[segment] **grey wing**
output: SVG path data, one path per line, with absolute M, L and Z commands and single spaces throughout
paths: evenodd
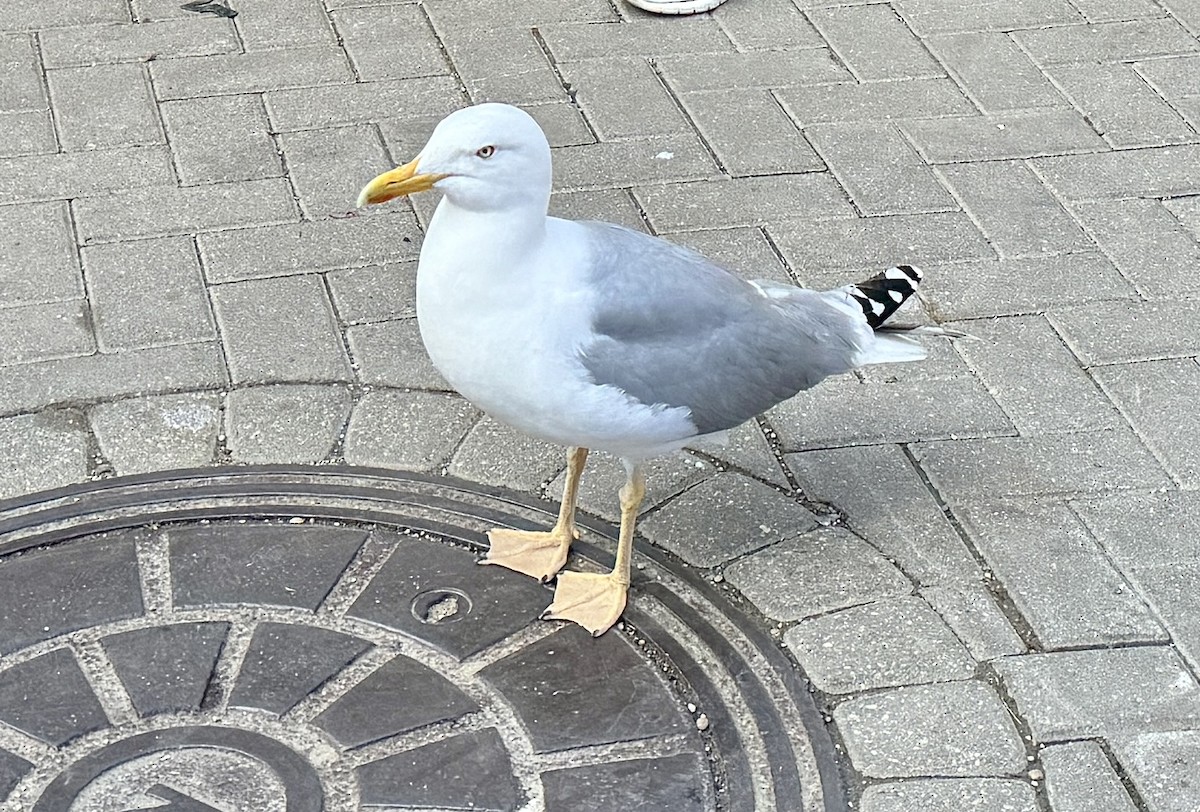
M 734 427 L 828 376 L 851 369 L 859 335 L 848 314 L 829 304 L 822 295 L 797 288 L 794 293 L 765 295 L 762 290 L 688 250 L 646 235 L 606 223 L 584 223 L 592 238 L 591 284 L 597 297 L 593 317 L 594 341 L 582 348 L 583 362 L 597 383 L 614 385 L 643 403 L 688 407 L 701 435 Z

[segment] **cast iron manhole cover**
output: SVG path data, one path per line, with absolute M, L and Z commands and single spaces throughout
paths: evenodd
M 237 468 L 116 479 L 0 504 L 0 807 L 37 812 L 259 812 L 349 812 L 356 809 L 595 810 L 830 810 L 843 808 L 830 745 L 801 676 L 774 643 L 716 591 L 643 544 L 624 627 L 594 640 L 578 627 L 538 621 L 551 591 L 520 574 L 475 564 L 489 526 L 544 527 L 553 522 L 554 506 L 446 479 L 344 468 Z M 613 527 L 587 521 L 572 568 L 609 567 Z

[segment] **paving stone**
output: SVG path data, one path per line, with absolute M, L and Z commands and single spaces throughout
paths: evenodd
M 256 51 L 251 53 L 180 58 L 153 62 L 149 67 L 158 99 L 165 100 L 221 95 L 250 93 L 289 88 L 344 84 L 355 80 L 343 50 L 334 46 L 315 45 L 301 47 Z
M 516 809 L 520 795 L 507 752 L 498 734 L 493 729 L 468 733 L 374 761 L 358 768 L 357 773 L 362 802 L 369 805 L 435 806 L 449 808 L 503 810 Z
M 711 16 L 740 50 L 814 48 L 826 47 L 825 41 L 795 5 L 785 0 L 763 0 L 754 4 L 738 3 L 722 5 Z
M 808 12 L 809 18 L 847 66 L 860 81 L 918 78 L 944 75 L 944 71 L 891 7 L 883 4 L 815 9 Z
M 1177 55 L 1181 53 L 1200 51 L 1200 44 L 1175 20 L 1168 18 L 1107 23 L 1096 25 L 1072 25 L 1014 32 L 1013 37 L 1041 65 L 1088 62 L 1123 62 L 1156 55 Z
M 1194 408 L 1196 393 L 1200 391 L 1200 365 L 1189 359 L 1163 361 L 1102 367 L 1094 371 L 1096 378 L 1137 432 L 1164 462 L 1171 475 L 1186 488 L 1197 488 L 1200 484 L 1200 447 L 1180 439 L 1195 436 L 1194 432 L 1200 428 L 1200 413 Z
M 30 762 L 6 751 L 0 751 L 0 794 L 9 793 L 28 772 L 35 766 Z
M 77 298 L 84 294 L 67 205 L 61 201 L 0 207 L 0 306 L 7 306 Z
M 949 70 L 951 74 L 984 112 L 989 113 L 1045 107 L 1059 107 L 1067 105 L 1064 98 L 1007 33 L 993 32 L 968 32 L 928 37 L 924 42 Z
M 92 428 L 104 457 L 120 475 L 200 466 L 210 463 L 216 455 L 217 436 L 220 428 L 219 397 L 214 393 L 201 392 L 127 399 L 95 406 L 90 413 Z
M 87 459 L 86 438 L 81 421 L 76 414 L 68 412 L 46 412 L 0 419 L 0 498 L 5 498 L 63 486 L 84 479 L 87 473 Z M 5 378 L 17 376 L 5 369 Z
M 936 586 L 923 589 L 920 594 L 938 612 L 976 660 L 985 662 L 1001 656 L 1023 653 L 1028 649 L 999 608 L 989 591 L 978 582 L 959 585 Z
M 870 541 L 920 585 L 970 583 L 979 577 L 975 561 L 900 448 L 892 445 L 830 449 L 785 455 L 785 460 L 806 495 L 835 505 L 844 512 L 851 527 Z
M 1187 228 L 1200 238 L 1200 196 L 1190 196 L 1164 200 L 1163 205 Z
M 0 672 L 0 721 L 18 730 L 53 745 L 59 745 L 83 735 L 107 727 L 108 720 L 69 648 L 58 648 L 31 660 L 11 666 Z
M 1023 782 L 996 778 L 973 778 L 951 779 L 928 778 L 875 785 L 867 788 L 863 794 L 859 805 L 862 812 L 910 812 L 917 809 L 932 812 L 1035 812 L 1039 809 L 1034 789 Z
M 140 65 L 120 64 L 58 69 L 46 72 L 61 144 L 68 150 L 90 149 L 163 143 L 164 139 L 149 86 Z
M 488 0 L 430 0 L 426 5 L 429 12 L 438 23 L 466 25 L 483 18 L 497 26 L 528 26 L 529 22 L 535 20 L 549 25 L 557 23 L 592 23 L 615 22 L 620 18 L 605 0 L 587 0 L 565 5 L 555 0 L 532 0 L 520 6 L 496 6 Z
M 897 128 L 889 123 L 816 124 L 808 127 L 805 133 L 862 214 L 871 215 L 957 210 L 958 205 L 930 170 L 907 143 Z
M 225 418 L 229 449 L 235 461 L 255 463 L 314 463 L 328 459 L 339 439 L 351 409 L 351 394 L 343 387 L 303 385 L 275 385 L 234 390 L 227 395 Z
M 1133 731 L 1194 729 L 1200 716 L 1200 689 L 1172 646 L 1145 646 L 1141 647 L 1032 654 L 998 660 L 994 665 L 1037 743 L 1092 737 L 1111 737 Z
M 1196 134 L 1165 101 L 1141 79 L 1131 66 L 1124 64 L 1105 64 L 1087 63 L 1056 66 L 1050 73 L 1056 82 L 1088 117 L 1089 122 L 1113 146 L 1123 148 L 1181 143 L 1194 140 Z
M 854 214 L 842 191 L 831 177 L 822 173 L 733 179 L 721 181 L 635 187 L 634 193 L 646 215 L 658 231 L 676 231 L 712 227 L 715 222 L 723 227 L 759 225 L 775 221 L 782 216 L 849 218 Z
M 197 239 L 209 283 L 214 283 L 380 264 L 417 258 L 420 233 L 411 214 L 398 210 L 385 216 L 355 217 L 200 234 Z
M 1200 28 L 1200 8 L 1194 0 L 1163 0 L 1162 5 L 1194 33 Z
M 1112 745 L 1123 766 L 1127 769 L 1143 800 L 1150 812 L 1186 812 L 1200 804 L 1200 790 L 1194 778 L 1200 768 L 1200 732 L 1192 730 L 1176 732 L 1149 732 L 1134 736 L 1113 739 Z
M 683 732 L 692 726 L 669 693 L 660 675 L 634 651 L 631 642 L 622 636 L 606 635 L 589 642 L 587 630 L 569 626 L 484 668 L 479 675 L 498 689 L 510 702 L 527 729 L 535 754 Z
M 1055 812 L 1090 812 L 1101 809 L 1113 812 L 1135 812 L 1135 806 L 1099 745 L 1091 740 L 1050 746 L 1040 750 L 1039 759 L 1046 775 L 1046 794 Z
M 959 349 L 1023 436 L 1063 432 L 1104 430 L 1118 426 L 1121 419 L 1043 316 L 1017 316 L 1006 318 L 972 322 L 967 326 L 979 342 L 959 342 Z
M 689 131 L 689 125 L 658 77 L 653 67 L 643 56 L 593 59 L 582 62 L 561 64 L 559 68 L 565 82 L 576 91 L 579 104 L 601 139 L 614 139 Z M 630 99 L 637 99 L 637 104 L 631 104 Z
M 539 33 L 558 62 L 619 57 L 641 57 L 648 53 L 660 56 L 675 54 L 730 52 L 734 49 L 725 31 L 731 27 L 727 18 L 721 18 L 721 24 L 717 24 L 718 14 L 669 18 L 646 18 L 631 22 L 539 25 Z M 806 24 L 797 12 L 791 19 L 798 19 L 798 25 Z
M 837 706 L 833 716 L 847 748 L 847 755 L 860 773 L 873 778 L 984 776 L 1005 776 L 1019 773 L 1026 765 L 1024 746 L 1008 712 L 993 688 L 981 682 L 970 681 L 906 687 L 849 700 Z
M 990 161 L 947 165 L 938 169 L 966 210 L 972 214 L 1001 257 L 1047 252 L 1062 253 L 1093 249 L 1094 245 L 1056 199 L 1024 163 L 1017 161 Z
M 478 417 L 478 412 L 459 397 L 447 394 L 415 392 L 373 392 L 365 395 L 356 405 L 346 433 L 345 446 L 346 461 L 352 464 L 398 468 L 408 470 L 432 470 L 443 464 L 451 455 L 468 429 Z
M 1200 300 L 1173 299 L 1145 302 L 1096 302 L 1085 306 L 1067 307 L 1051 310 L 1048 314 L 1053 324 L 1063 335 L 1068 344 L 1085 365 L 1120 363 L 1183 356 L 1195 356 L 1200 348 L 1194 327 L 1196 318 L 1200 318 Z
M 669 809 L 679 812 L 696 812 L 707 808 L 703 790 L 693 777 L 703 775 L 703 767 L 697 754 L 688 753 L 675 756 L 625 761 L 599 765 L 573 767 L 545 772 L 542 777 L 548 809 L 569 809 L 575 812 L 601 812 L 617 809 Z
M 560 101 L 528 106 L 524 108 L 535 120 L 543 130 L 549 143 L 553 147 L 589 144 L 597 141 L 593 131 L 578 106 L 570 101 Z
M 44 200 L 86 197 L 116 189 L 140 188 L 174 183 L 168 150 L 164 147 L 142 147 L 132 149 L 96 150 L 80 152 L 25 156 L 0 160 L 0 204 L 33 200 Z M 30 177 L 38 179 L 36 184 L 29 184 Z
M 825 165 L 808 144 L 771 93 L 765 90 L 747 91 L 739 89 L 691 93 L 682 97 L 681 102 L 727 171 L 734 176 L 767 175 L 785 173 L 821 171 Z
M 956 511 L 975 544 L 1043 645 L 1051 649 L 1143 642 L 1165 642 L 1168 638 L 1149 607 L 1108 560 L 1105 553 L 1066 506 L 1027 501 L 1009 501 L 999 506 L 966 506 Z M 1064 594 L 1072 595 L 1069 601 L 1061 600 Z
M 208 297 L 192 240 L 185 236 L 86 247 L 81 251 L 96 334 L 102 351 L 127 350 L 214 339 L 216 332 L 209 310 Z
M 197 16 L 184 19 L 124 25 L 97 25 L 50 29 L 39 32 L 42 60 L 46 68 L 72 67 L 123 62 L 142 62 L 173 57 L 236 53 L 240 47 L 235 29 L 231 21 L 213 16 Z
M 64 301 L 7 308 L 3 312 L 4 318 L 0 322 L 0 367 L 12 364 L 26 363 L 58 358 L 86 355 L 95 351 L 95 341 L 91 329 L 90 314 L 83 298 Z
M 898 0 L 897 8 L 915 31 L 921 34 L 960 31 L 1005 31 L 1013 29 L 1032 28 L 1079 21 L 1080 17 L 1067 0 L 1013 0 L 999 4 L 964 4 L 949 0 Z
M 643 515 L 689 488 L 715 475 L 719 468 L 707 460 L 684 452 L 678 452 L 648 461 L 645 466 L 647 489 L 640 511 Z M 582 510 L 615 523 L 619 521 L 620 515 L 618 492 L 625 483 L 627 478 L 624 466 L 616 456 L 603 452 L 593 451 L 589 456 L 587 472 L 580 482 L 578 504 Z M 556 498 L 564 491 L 565 467 L 546 490 L 549 498 Z
M 1137 19 L 1162 16 L 1163 8 L 1151 0 L 1134 0 L 1130 2 L 1126 0 L 1074 0 L 1074 4 L 1089 22 L 1104 22 Z
M 334 44 L 336 40 L 321 0 L 260 0 L 250 7 L 239 10 L 237 22 L 242 41 L 248 51 L 293 47 L 314 44 Z
M 1182 55 L 1169 58 L 1152 59 L 1133 63 L 1137 73 L 1164 96 L 1170 99 L 1190 98 L 1200 96 L 1200 75 L 1196 74 L 1200 67 L 1200 55 Z
M 339 330 L 323 285 L 317 276 L 299 276 L 231 283 L 213 288 L 211 294 L 234 384 L 299 381 L 312 382 L 352 381 L 352 375 Z
M 1034 159 L 1032 166 L 1046 182 L 1068 200 L 1087 200 L 1138 197 L 1169 197 L 1200 193 L 1200 145 L 1179 145 L 1085 155 L 1071 156 L 1067 155 Z
M 26 110 L 46 107 L 47 103 L 43 81 L 39 53 L 31 37 L 23 34 L 5 34 L 0 37 L 0 110 L 7 111 Z
M 325 275 L 340 322 L 349 325 L 416 317 L 415 295 L 416 261 L 408 261 L 332 271 Z
M 278 137 L 287 163 L 289 176 L 298 195 L 302 209 L 308 218 L 313 219 L 333 214 L 343 215 L 354 210 L 358 192 L 367 180 L 368 167 L 383 167 L 389 163 L 377 130 L 368 124 L 283 134 Z
M 351 327 L 346 331 L 352 355 L 359 371 L 359 377 L 365 384 L 404 388 L 443 391 L 453 390 L 432 364 L 423 346 L 416 319 L 406 319 Z
M 679 93 L 706 90 L 774 88 L 797 85 L 814 85 L 848 81 L 854 78 L 827 49 L 800 49 L 782 51 L 717 54 L 698 54 L 663 56 L 658 63 L 668 84 Z
M 446 115 L 464 104 L 463 94 L 455 80 L 448 76 L 431 76 L 369 83 L 267 91 L 263 96 L 274 130 L 279 132 L 378 121 L 393 117 Z
M 955 504 L 1013 496 L 1027 496 L 1099 491 L 1117 487 L 1164 487 L 1170 483 L 1158 462 L 1130 430 L 1114 430 L 1102 433 L 1048 435 L 1037 437 L 1002 437 L 916 444 L 913 449 L 916 458 L 944 497 Z
M 591 191 L 561 192 L 553 193 L 550 200 L 549 215 L 576 220 L 599 220 L 624 226 L 631 229 L 649 233 L 649 229 L 638 206 L 627 189 L 599 189 Z
M 398 655 L 346 692 L 325 710 L 312 719 L 312 723 L 347 747 L 355 747 L 439 722 L 448 722 L 478 709 L 476 703 L 441 675 L 424 665 L 403 655 Z M 406 697 L 404 702 L 393 701 L 399 695 Z
M 1171 213 L 1155 200 L 1125 200 L 1079 204 L 1075 207 L 1081 220 L 1122 273 L 1146 295 L 1153 298 L 1170 297 L 1189 291 L 1200 292 L 1200 283 L 1191 269 L 1200 261 L 1200 249 L 1195 236 L 1182 226 Z
M 456 451 L 448 469 L 449 474 L 478 482 L 529 491 L 536 491 L 565 465 L 563 449 L 519 432 L 484 416 L 467 434 L 461 445 Z
M 160 107 L 180 180 L 185 185 L 241 181 L 283 176 L 283 167 L 270 133 L 261 97 L 247 94 L 182 100 L 161 103 Z
M 2 27 L 6 30 L 30 30 L 102 23 L 130 23 L 128 6 L 121 0 L 105 0 L 84 4 L 46 2 L 42 0 L 21 0 L 19 5 L 15 3 L 10 8 L 11 16 L 5 19 Z
M 11 112 L 0 112 L 0 130 L 6 133 L 6 139 L 0 146 L 0 157 L 14 157 L 42 153 L 54 153 L 57 149 L 57 142 L 48 109 Z
M 808 87 L 787 87 L 774 92 L 787 111 L 803 127 L 823 123 L 933 117 L 974 114 L 975 109 L 951 80 L 940 78 L 887 82 L 839 83 Z
M 184 234 L 256 223 L 273 224 L 294 221 L 297 217 L 291 188 L 283 178 L 264 179 L 178 188 L 157 187 L 128 191 L 120 191 L 103 198 L 87 198 L 76 201 L 74 210 L 80 239 L 83 244 L 166 234 Z
M 789 483 L 772 448 L 758 423 L 752 420 L 730 430 L 726 442 L 696 443 L 695 448 L 700 452 L 765 481 L 783 488 L 790 488 Z
M 217 525 L 173 528 L 168 533 L 172 591 L 175 607 L 189 607 L 216 604 L 264 604 L 313 610 L 319 606 L 365 540 L 366 532 L 353 528 L 296 525 L 268 526 Z
M 228 700 L 230 707 L 258 708 L 282 715 L 370 647 L 369 643 L 348 635 L 316 627 L 282 623 L 261 623 L 255 629 L 240 670 Z
M 339 9 L 331 15 L 341 40 L 355 67 L 360 81 L 371 81 L 446 73 L 448 69 L 436 38 L 422 9 L 415 5 L 390 5 L 392 6 Z
M 566 147 L 554 150 L 556 189 L 561 191 L 634 186 L 638 184 L 655 184 L 715 178 L 717 170 L 709 154 L 697 137 L 688 132 L 621 141 L 607 141 L 589 145 Z
M 970 118 L 955 118 L 905 121 L 900 125 L 925 159 L 933 164 L 1012 158 L 1022 158 L 1101 150 L 1107 146 L 1081 115 L 1072 110 L 1049 109 L 1029 112 L 1002 113 Z
M 82 546 L 51 547 L 5 558 L 0 569 L 0 580 L 6 600 L 4 615 L 0 617 L 0 652 L 10 653 L 35 643 L 87 626 L 139 616 L 143 610 L 134 543 L 130 535 L 115 534 Z
M 494 101 L 521 105 L 560 101 L 567 95 L 558 76 L 529 25 L 507 27 L 495 20 L 492 6 L 487 14 L 468 21 L 442 19 L 445 3 L 437 7 L 427 4 L 422 7 L 430 12 L 450 61 L 468 96 L 475 103 Z
M 203 622 L 166 625 L 133 630 L 105 637 L 101 641 L 106 655 L 114 667 L 136 711 L 143 716 L 165 713 L 199 711 L 229 627 L 227 622 Z
M 769 617 L 777 620 L 792 621 L 892 596 L 909 595 L 913 589 L 909 580 L 874 548 L 848 531 L 834 528 L 817 530 L 776 544 L 733 563 L 726 568 L 724 576 Z
M 640 523 L 639 528 L 647 538 L 675 553 L 692 565 L 707 567 L 715 566 L 745 553 L 816 528 L 816 521 L 812 514 L 790 498 L 759 482 L 731 472 L 722 473 L 692 488 Z
M 917 597 L 899 597 L 851 608 L 803 621 L 785 632 L 784 639 L 814 685 L 825 693 L 844 694 L 877 688 L 966 679 L 973 675 L 975 662 L 937 614 Z

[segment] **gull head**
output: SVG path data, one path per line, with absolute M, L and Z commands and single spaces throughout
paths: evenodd
M 477 211 L 497 211 L 521 207 L 547 206 L 551 184 L 551 155 L 546 137 L 534 119 L 522 110 L 506 104 L 485 103 L 456 111 L 441 121 L 424 147 L 413 161 L 377 176 L 363 188 L 357 200 L 357 206 L 380 203 L 405 195 L 436 188 L 457 207 Z

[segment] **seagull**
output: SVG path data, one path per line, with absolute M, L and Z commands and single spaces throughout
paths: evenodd
M 490 549 L 481 563 L 500 565 L 546 582 L 558 575 L 553 600 L 542 617 L 572 621 L 598 636 L 615 624 L 626 606 L 636 517 L 645 493 L 644 462 L 710 437 L 717 437 L 828 377 L 869 364 L 914 361 L 926 357 L 916 335 L 964 336 L 941 327 L 891 325 L 887 320 L 916 291 L 922 272 L 908 264 L 890 268 L 858 284 L 821 292 L 768 281 L 746 281 L 689 249 L 615 224 L 548 217 L 552 178 L 551 150 L 543 132 L 530 115 L 511 105 L 487 103 L 461 109 L 442 119 L 416 158 L 369 181 L 356 200 L 359 207 L 434 189 L 442 194 L 421 246 L 417 277 L 417 314 L 422 340 L 434 365 L 458 392 L 494 419 L 547 442 L 567 447 L 567 475 L 558 519 L 550 531 L 490 530 Z M 579 482 L 590 448 L 609 452 L 622 460 L 627 479 L 619 491 L 621 532 L 611 573 L 561 572 L 578 532 L 574 517 Z

